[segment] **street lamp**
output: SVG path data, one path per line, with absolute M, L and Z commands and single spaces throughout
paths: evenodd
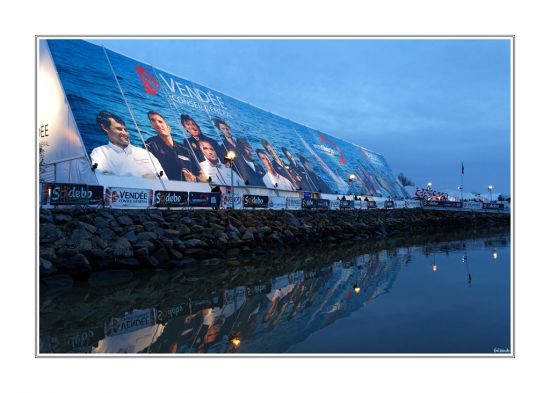
M 489 194 L 490 192 L 490 202 L 492 202 L 492 193 L 493 187 L 494 186 L 490 185 L 488 187 Z
M 353 183 L 356 179 L 356 176 L 354 174 L 350 174 L 348 179 L 349 185 L 350 183 L 350 192 L 353 192 L 353 188 L 352 190 L 351 187 L 353 187 Z
M 496 260 L 498 257 L 497 249 L 495 249 L 497 248 L 493 249 L 492 254 L 492 258 Z
M 357 284 L 354 284 L 353 287 L 354 292 L 357 294 L 359 294 L 359 293 L 361 289 Z
M 431 182 L 428 182 L 427 187 L 429 187 L 427 188 L 431 190 L 432 184 Z
M 228 161 L 230 165 L 231 177 L 231 194 L 232 208 L 234 211 L 234 198 L 233 179 L 233 172 L 232 168 L 233 162 L 236 157 L 236 155 L 234 151 L 233 150 L 229 150 L 224 158 L 226 162 L 227 161 Z

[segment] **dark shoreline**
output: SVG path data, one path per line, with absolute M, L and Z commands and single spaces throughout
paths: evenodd
M 328 249 L 335 244 L 351 240 L 369 241 L 397 239 L 425 234 L 440 234 L 445 238 L 447 234 L 464 230 L 507 229 L 510 225 L 510 215 L 493 213 L 441 211 L 414 209 L 328 211 L 222 210 L 173 210 L 41 209 L 40 214 L 40 283 L 52 287 L 72 285 L 74 281 L 83 281 L 98 275 L 92 273 L 112 270 L 175 269 L 215 268 L 222 266 L 238 266 L 250 259 L 268 255 L 286 249 L 292 252 L 311 247 Z

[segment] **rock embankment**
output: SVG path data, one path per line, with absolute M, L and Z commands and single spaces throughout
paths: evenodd
M 271 210 L 243 211 L 211 210 L 119 210 L 97 209 L 52 210 L 44 209 L 40 211 L 39 233 L 40 277 L 58 283 L 87 279 L 93 272 L 149 268 L 154 269 L 165 269 L 202 266 L 214 266 L 225 263 L 238 265 L 241 258 L 263 255 L 269 250 L 296 246 L 302 244 L 317 244 L 321 247 L 329 243 L 354 238 L 370 239 L 429 232 L 441 232 L 458 228 L 480 228 L 510 225 L 510 216 L 505 214 L 419 210 L 415 209 L 329 211 L 275 211 Z

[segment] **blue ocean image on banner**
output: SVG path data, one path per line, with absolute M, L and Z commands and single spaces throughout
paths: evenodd
M 407 196 L 405 190 L 396 182 L 395 177 L 382 156 L 330 135 L 329 131 L 318 131 L 265 111 L 213 90 L 125 56 L 81 40 L 49 40 L 48 44 L 61 81 L 79 129 L 86 150 L 89 155 L 96 147 L 107 144 L 107 137 L 95 121 L 101 111 L 109 111 L 123 119 L 130 136 L 130 143 L 153 154 L 152 146 L 143 144 L 157 135 L 148 114 L 152 111 L 159 113 L 170 127 L 173 140 L 182 146 L 179 157 L 185 157 L 194 175 L 207 171 L 206 157 L 203 153 L 204 143 L 193 139 L 182 120 L 194 122 L 200 130 L 200 139 L 208 142 L 218 159 L 217 171 L 221 174 L 210 178 L 214 184 L 228 184 L 230 169 L 226 168 L 223 158 L 229 149 L 235 150 L 238 156 L 233 167 L 235 178 L 243 180 L 234 184 L 328 193 L 373 195 L 398 198 Z M 238 142 L 236 147 L 226 140 L 220 127 L 229 127 L 233 140 Z M 347 177 L 353 172 L 357 180 L 350 184 Z M 183 181 L 183 177 L 170 179 Z

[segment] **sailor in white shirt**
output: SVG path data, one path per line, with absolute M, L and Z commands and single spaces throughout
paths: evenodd
M 229 168 L 224 164 L 221 163 L 214 147 L 208 140 L 200 140 L 199 142 L 200 148 L 206 159 L 199 164 L 203 173 L 204 173 L 207 178 L 210 177 L 213 183 L 221 185 L 231 185 L 231 175 L 233 172 L 233 186 L 244 186 L 244 182 L 240 176 L 233 170 Z
M 271 188 L 276 188 L 286 190 L 294 190 L 292 183 L 286 178 L 276 172 L 271 163 L 266 152 L 261 149 L 257 149 L 256 152 L 260 160 L 264 165 L 267 171 L 263 178 L 263 181 L 266 187 Z
M 111 113 L 103 111 L 98 114 L 96 120 L 101 129 L 107 134 L 109 141 L 107 145 L 100 146 L 94 149 L 90 156 L 93 165 L 97 164 L 96 170 L 104 174 L 120 176 L 131 176 L 147 178 L 156 178 L 162 173 L 161 179 L 167 179 L 162 167 L 158 160 L 144 149 L 131 145 L 128 131 L 123 120 Z

